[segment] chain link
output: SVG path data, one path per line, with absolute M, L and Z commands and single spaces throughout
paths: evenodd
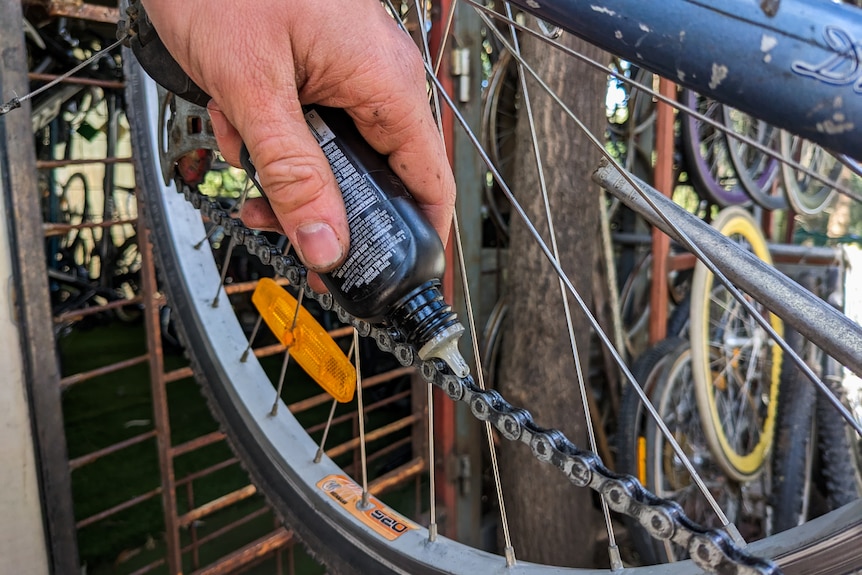
M 324 309 L 334 311 L 342 322 L 354 326 L 362 337 L 372 337 L 382 351 L 392 353 L 403 366 L 416 366 L 423 378 L 445 392 L 451 399 L 466 404 L 477 419 L 490 422 L 506 439 L 527 444 L 536 459 L 554 466 L 577 487 L 588 487 L 604 495 L 611 509 L 634 519 L 655 539 L 669 541 L 687 550 L 695 564 L 709 573 L 724 575 L 780 575 L 781 571 L 774 563 L 750 555 L 738 547 L 727 533 L 720 530 L 703 528 L 688 518 L 677 503 L 657 496 L 648 490 L 635 477 L 615 473 L 606 468 L 597 454 L 576 447 L 560 430 L 540 428 L 526 409 L 513 406 L 495 390 L 481 390 L 471 376 L 457 377 L 441 359 L 421 361 L 415 350 L 398 330 L 390 326 L 376 326 L 350 315 L 337 304 L 329 293 L 317 294 L 303 280 L 307 271 L 293 255 L 284 255 L 265 237 L 248 228 L 215 201 L 177 179 L 177 184 L 188 201 L 215 224 L 223 227 L 226 234 L 246 247 L 247 251 L 294 285 L 304 285 L 305 295 L 317 301 Z

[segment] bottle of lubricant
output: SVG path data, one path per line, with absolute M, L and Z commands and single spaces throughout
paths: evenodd
M 457 375 L 466 376 L 469 370 L 458 350 L 457 343 L 465 328 L 442 298 L 439 282 L 445 267 L 443 246 L 436 232 L 419 209 L 401 181 L 391 170 L 385 157 L 373 150 L 361 136 L 348 115 L 342 110 L 317 106 L 304 107 L 306 122 L 327 158 L 343 195 L 350 232 L 350 247 L 344 263 L 321 278 L 340 306 L 354 316 L 376 324 L 387 322 L 399 329 L 416 348 L 421 359 L 436 357 L 444 360 Z M 246 170 L 260 188 L 247 152 L 243 148 L 242 161 Z

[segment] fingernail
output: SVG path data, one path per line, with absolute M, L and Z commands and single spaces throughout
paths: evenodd
M 340 261 L 343 255 L 342 248 L 333 229 L 327 223 L 320 222 L 301 225 L 297 230 L 297 241 L 301 259 L 309 268 L 321 270 L 330 268 Z

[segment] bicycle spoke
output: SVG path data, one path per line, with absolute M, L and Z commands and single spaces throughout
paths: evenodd
M 278 410 L 280 403 L 282 391 L 290 358 L 290 353 L 291 345 L 287 345 L 285 350 L 284 357 L 277 385 L 275 397 L 270 413 L 271 417 L 277 415 Z M 304 285 L 299 285 L 299 292 L 290 330 L 292 334 L 296 326 L 305 292 Z
M 481 389 L 485 389 L 484 372 L 478 347 L 478 340 L 466 264 L 464 257 L 461 232 L 457 213 L 453 213 L 453 227 L 460 274 L 463 286 L 468 329 L 470 334 L 474 357 L 477 366 L 476 373 L 478 383 Z M 491 461 L 493 477 L 500 512 L 504 543 L 504 554 L 507 566 L 514 566 L 516 562 L 515 552 L 511 540 L 509 525 L 503 495 L 501 478 L 495 449 L 491 423 L 486 421 L 485 426 L 486 442 L 489 448 L 489 456 Z M 435 75 L 430 87 L 433 107 L 441 138 L 443 137 L 440 108 L 439 93 L 441 89 Z M 423 26 L 423 44 L 425 48 L 425 63 L 426 71 L 430 69 L 430 54 Z M 432 534 L 429 529 L 429 538 L 433 541 L 436 537 L 436 522 Z M 432 489 L 432 519 L 436 509 L 434 502 L 434 494 Z M 432 405 L 432 395 L 429 383 L 429 410 Z M 448 37 L 444 36 L 441 42 L 441 52 L 447 41 Z M 453 16 L 457 0 L 454 0 L 450 13 Z M 433 421 L 429 421 L 429 430 L 433 425 Z M 403 22 L 399 21 L 402 29 L 405 29 Z M 429 439 L 429 449 L 434 439 Z M 430 483 L 434 482 L 432 470 Z M 432 468 L 434 462 L 432 453 Z M 450 26 L 447 30 L 452 31 Z
M 521 94 L 528 121 L 532 147 L 546 219 L 554 259 L 559 261 L 560 257 L 556 234 L 542 159 L 539 150 L 539 144 L 531 100 L 527 84 L 527 80 L 522 68 L 520 47 L 515 28 L 510 26 L 510 31 L 514 53 L 518 61 Z M 584 416 L 584 420 L 591 450 L 595 453 L 599 453 L 589 402 L 587 396 L 586 384 L 575 334 L 571 311 L 563 282 L 561 278 L 558 282 L 565 320 Z M 611 568 L 615 572 L 623 567 L 613 528 L 607 501 L 601 496 L 601 504 L 609 545 L 608 549 Z M 511 5 L 506 2 L 505 7 L 508 18 L 512 19 Z
M 362 381 L 358 331 L 354 328 L 353 333 L 353 346 L 355 351 L 354 360 L 355 364 L 357 389 L 356 390 L 359 434 L 360 436 L 360 454 L 362 489 L 360 508 L 364 509 L 368 508 L 369 503 L 366 444 L 365 421 L 365 417 L 363 405 L 363 398 Z
M 235 237 L 231 236 L 228 246 L 226 255 L 222 266 L 218 288 L 212 302 L 212 307 L 218 307 L 222 288 L 223 288 L 231 259 L 237 242 Z M 249 179 L 238 203 L 239 209 L 243 206 L 251 188 L 251 182 Z M 195 248 L 198 249 L 196 244 Z
M 701 261 L 767 332 L 772 340 L 780 346 L 783 352 L 788 354 L 811 382 L 815 384 L 818 388 L 848 423 L 862 436 L 862 424 L 856 421 L 839 400 L 805 363 L 798 355 L 776 332 L 765 318 L 758 314 L 751 303 L 727 278 L 706 255 L 699 245 L 694 242 L 669 215 L 667 210 L 658 209 L 655 198 L 645 192 L 641 184 L 632 176 L 621 169 L 616 161 L 605 148 L 602 142 L 593 134 L 584 125 L 535 72 L 532 67 L 516 54 L 513 47 L 502 35 L 495 31 L 499 40 L 513 55 L 575 123 L 596 149 L 598 149 L 608 163 L 607 167 L 601 170 L 602 174 L 614 171 L 620 179 L 633 188 L 635 194 L 647 204 L 654 215 L 676 234 L 680 242 Z M 526 220 L 526 214 L 517 206 L 514 198 L 496 168 L 488 166 L 521 218 Z M 564 274 L 546 246 L 542 245 L 542 250 L 555 267 L 558 274 Z M 482 9 L 478 13 L 488 27 L 493 28 L 493 24 Z M 466 126 L 463 118 L 456 111 L 455 116 Z M 603 344 L 610 347 L 606 337 L 602 337 Z M 538 241 L 542 241 L 537 231 L 534 236 Z M 454 108 L 454 104 L 447 97 L 447 103 Z M 569 282 L 567 286 L 572 293 L 574 289 Z M 479 145 L 477 139 L 473 145 Z M 484 160 L 489 161 L 486 154 Z
M 252 349 L 264 317 L 258 313 L 258 317 L 253 328 L 252 332 L 249 337 L 247 345 L 240 359 L 241 363 L 247 361 L 249 354 Z M 290 241 L 286 241 L 282 254 L 286 256 L 289 251 L 291 246 Z M 274 275 L 277 279 L 278 274 Z
M 452 28 L 454 21 L 455 12 L 458 5 L 458 0 L 452 0 L 450 3 L 445 25 L 441 36 L 442 40 L 439 47 L 437 57 L 434 64 L 434 75 L 438 74 L 444 56 L 446 52 L 445 48 L 447 42 L 450 37 Z
M 327 420 L 317 451 L 313 460 L 315 464 L 321 462 L 324 453 L 325 445 L 333 420 L 338 401 L 334 398 L 333 400 Z M 349 361 L 351 359 L 356 348 L 356 341 L 355 338 L 352 342 L 347 356 Z
M 221 293 L 225 282 L 229 267 L 229 264 L 235 247 L 237 242 L 235 237 L 232 236 L 228 245 L 225 259 L 220 273 L 219 284 L 215 295 L 212 301 L 211 306 L 214 308 L 218 307 Z
M 436 462 L 434 434 L 434 406 L 433 385 L 429 382 L 427 386 L 427 430 L 429 481 L 429 514 L 428 541 L 433 542 L 437 540 L 438 532 L 437 516 L 436 493 L 435 460 Z M 422 42 L 421 48 L 425 63 L 431 62 L 431 53 L 428 41 L 425 13 L 420 4 L 421 0 L 414 0 L 414 5 L 419 23 L 420 35 Z M 443 139 L 443 132 L 441 120 L 439 101 L 436 88 L 432 85 L 430 89 L 431 102 L 441 139 Z M 438 56 L 443 55 L 446 37 L 444 35 Z M 402 29 L 406 31 L 402 16 L 396 19 Z M 454 9 L 455 1 L 450 11 L 450 16 L 454 16 Z
M 436 500 L 435 457 L 434 422 L 434 409 L 433 384 L 427 383 L 427 406 L 428 410 L 427 421 L 427 432 L 429 471 L 429 516 L 428 539 L 431 542 L 436 541 L 438 533 Z
M 263 316 L 259 314 L 249 337 L 248 344 L 240 358 L 240 362 L 246 362 L 252 349 L 260 328 L 263 321 Z
M 332 424 L 336 408 L 338 404 L 337 400 L 333 399 L 331 403 L 330 411 L 327 420 L 319 446 L 314 458 L 314 463 L 320 463 L 321 460 L 324 453 L 325 444 L 328 437 L 328 434 Z
M 459 220 L 456 213 L 453 217 L 454 234 L 460 274 L 464 287 L 465 307 L 468 317 L 468 328 L 470 332 L 473 354 L 476 359 L 477 367 L 475 377 L 480 389 L 485 390 L 484 370 L 481 364 L 477 333 L 475 326 L 466 265 L 461 238 Z M 485 421 L 484 425 L 494 483 L 500 514 L 504 543 L 504 553 L 507 566 L 511 567 L 515 565 L 516 561 L 515 551 L 511 539 L 508 519 L 503 494 L 501 477 L 492 428 L 490 421 Z M 448 100 L 448 96 L 444 94 L 444 99 Z
M 221 226 L 211 226 L 207 231 L 204 237 L 193 245 L 194 249 L 199 250 L 210 240 L 217 231 L 221 229 Z
M 512 20 L 474 0 L 463 0 L 480 12 L 516 28 L 519 31 L 540 39 L 554 47 L 604 73 L 612 76 L 636 89 L 644 91 L 659 101 L 672 107 L 680 112 L 693 117 L 726 135 L 746 144 L 763 153 L 816 180 L 857 201 L 862 203 L 862 194 L 853 190 L 839 181 L 834 181 L 820 174 L 809 166 L 780 153 L 745 135 L 731 130 L 722 123 L 673 99 L 663 95 L 653 88 L 626 76 L 619 72 L 561 44 L 546 36 Z M 488 23 L 489 29 L 496 30 L 493 24 Z
M 123 36 L 107 47 L 100 50 L 95 53 L 89 58 L 62 74 L 58 76 L 39 88 L 20 97 L 13 97 L 12 99 L 0 106 L 0 116 L 4 115 L 13 110 L 21 107 L 22 103 L 52 88 L 88 66 L 102 56 L 108 53 L 122 44 L 128 39 L 128 34 L 121 35 Z

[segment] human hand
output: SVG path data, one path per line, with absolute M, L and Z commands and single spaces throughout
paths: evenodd
M 269 202 L 248 203 L 242 217 L 251 227 L 282 228 L 309 269 L 325 273 L 341 262 L 348 252 L 349 236 L 344 205 L 329 164 L 306 125 L 300 105 L 314 103 L 346 110 L 369 145 L 389 158 L 390 167 L 401 178 L 443 241 L 447 240 L 455 199 L 454 179 L 427 101 L 424 66 L 417 48 L 375 0 L 331 0 L 321 3 L 297 0 L 263 3 L 252 0 L 144 0 L 145 8 L 166 47 L 192 80 L 213 98 L 208 106 L 221 153 L 229 163 L 238 166 L 240 145 L 246 144 Z

